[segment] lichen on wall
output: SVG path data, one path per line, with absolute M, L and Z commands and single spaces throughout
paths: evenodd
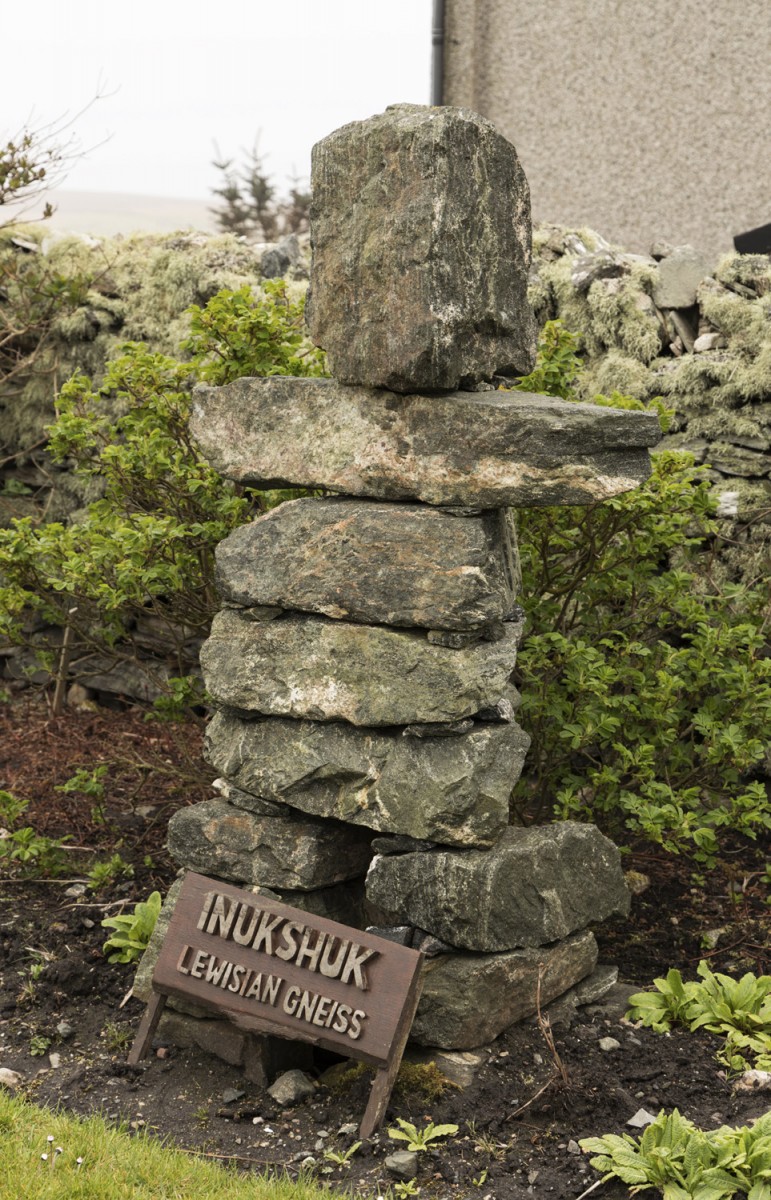
M 692 268 L 695 252 L 662 244 L 649 256 L 629 254 L 590 230 L 541 226 L 534 235 L 534 259 L 529 295 L 540 322 L 556 318 L 580 337 L 579 348 L 585 364 L 577 385 L 581 396 L 618 391 L 647 401 L 659 395 L 674 412 L 671 427 L 660 447 L 691 451 L 711 479 L 721 521 L 720 555 L 716 568 L 727 578 L 755 581 L 771 573 L 771 257 L 763 255 L 725 255 L 693 288 L 689 303 L 673 309 L 656 302 L 663 293 L 661 262 L 670 257 L 666 274 L 677 277 L 679 257 Z M 681 292 L 687 295 L 689 285 L 684 265 Z

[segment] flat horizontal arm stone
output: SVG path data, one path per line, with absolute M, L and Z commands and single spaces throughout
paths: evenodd
M 272 717 L 247 720 L 218 712 L 207 726 L 205 756 L 215 770 L 236 786 L 231 791 L 231 803 L 260 811 L 266 800 L 300 810 L 315 817 L 336 819 L 375 830 L 453 845 L 490 846 L 507 826 L 510 793 L 521 771 L 530 739 L 515 722 L 475 721 L 470 731 L 452 736 L 417 738 L 396 731 L 358 728 L 344 722 L 319 722 Z
M 429 506 L 337 498 L 304 498 L 282 504 L 246 526 L 239 527 L 217 546 L 215 579 L 222 599 L 240 606 L 270 606 L 321 613 L 331 617 L 366 623 L 470 631 L 508 616 L 514 606 L 516 560 L 505 512 L 492 510 L 476 517 L 455 517 Z
M 516 661 L 516 650 L 523 626 L 521 622 L 507 622 L 501 641 L 482 642 L 460 650 L 431 644 L 422 632 L 362 625 L 297 614 L 287 615 L 268 622 L 252 621 L 235 610 L 224 610 L 215 616 L 209 638 L 201 649 L 201 665 L 207 689 L 217 705 L 234 710 L 325 721 L 346 720 L 355 725 L 379 726 L 454 721 L 497 703 L 504 693 Z
M 331 379 L 261 377 L 239 379 L 218 389 L 201 383 L 194 390 L 190 428 L 210 464 L 224 477 L 249 485 L 321 487 L 356 496 L 486 508 L 587 503 L 606 499 L 639 486 L 650 474 L 649 448 L 661 438 L 657 414 L 566 402 L 552 397 L 516 392 L 459 392 L 437 395 L 401 395 L 381 389 L 342 385 Z

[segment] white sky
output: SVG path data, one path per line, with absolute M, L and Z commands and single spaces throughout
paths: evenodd
M 31 119 L 36 127 L 79 112 L 99 91 L 105 96 L 75 121 L 73 128 L 86 155 L 73 163 L 62 186 L 68 189 L 209 199 L 221 176 L 211 165 L 215 141 L 223 155 L 242 160 L 241 148 L 251 148 L 257 135 L 267 170 L 283 192 L 290 176 L 309 177 L 311 145 L 344 123 L 371 115 L 396 102 L 430 103 L 431 0 L 126 0 L 34 0 L 33 5 L 15 5 L 3 13 L 3 68 L 0 77 L 0 138 L 4 142 Z

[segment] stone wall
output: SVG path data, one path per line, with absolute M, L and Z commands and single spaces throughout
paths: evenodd
M 542 226 L 536 229 L 529 295 L 540 324 L 556 317 L 580 336 L 579 349 L 586 366 L 578 381 L 579 395 L 619 392 L 647 401 L 659 395 L 674 413 L 670 429 L 656 450 L 679 449 L 691 452 L 710 477 L 719 506 L 721 563 L 730 578 L 750 581 L 766 579 L 771 569 L 771 258 L 766 255 L 725 255 L 716 266 L 692 247 L 656 243 L 651 255 L 634 255 L 613 246 L 594 231 Z
M 653 255 L 633 255 L 591 230 L 542 225 L 535 229 L 527 295 L 539 324 L 556 316 L 581 337 L 580 350 L 586 364 L 578 386 L 583 395 L 617 390 L 646 400 L 660 394 L 676 414 L 670 431 L 658 448 L 688 448 L 708 468 L 720 506 L 721 563 L 730 578 L 764 579 L 771 563 L 771 265 L 767 256 L 727 254 L 716 264 L 700 253 L 657 242 Z M 212 237 L 196 234 L 109 240 L 75 239 L 46 240 L 39 230 L 34 241 L 23 238 L 14 253 L 43 255 L 53 271 L 91 273 L 95 280 L 82 306 L 54 326 L 41 371 L 23 382 L 20 390 L 0 390 L 0 522 L 45 511 L 48 519 L 69 519 L 94 496 L 94 483 L 52 463 L 44 447 L 44 426 L 54 418 L 54 385 L 77 370 L 101 377 L 107 355 L 126 339 L 145 340 L 152 349 L 176 355 L 187 328 L 182 312 L 191 303 L 203 304 L 222 287 L 255 284 L 280 272 L 299 293 L 308 285 L 309 255 L 308 240 L 267 247 L 250 246 L 230 236 Z M 87 682 L 100 693 L 115 692 L 148 701 L 158 692 L 145 673 L 129 665 L 93 675 Z M 0 656 L 6 670 L 18 677 L 31 665 L 27 655 Z M 137 636 L 142 654 L 157 654 L 157 633 L 149 626 Z

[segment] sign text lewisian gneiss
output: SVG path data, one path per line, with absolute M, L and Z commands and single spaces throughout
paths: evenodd
M 153 974 L 153 988 L 162 1001 L 168 996 L 185 998 L 217 1012 L 245 1030 L 307 1041 L 391 1070 L 396 1052 L 400 1058 L 417 1002 L 421 955 L 405 947 L 222 882 L 193 873 L 187 873 Z M 138 1036 L 132 1054 L 135 1061 L 144 1053 Z

